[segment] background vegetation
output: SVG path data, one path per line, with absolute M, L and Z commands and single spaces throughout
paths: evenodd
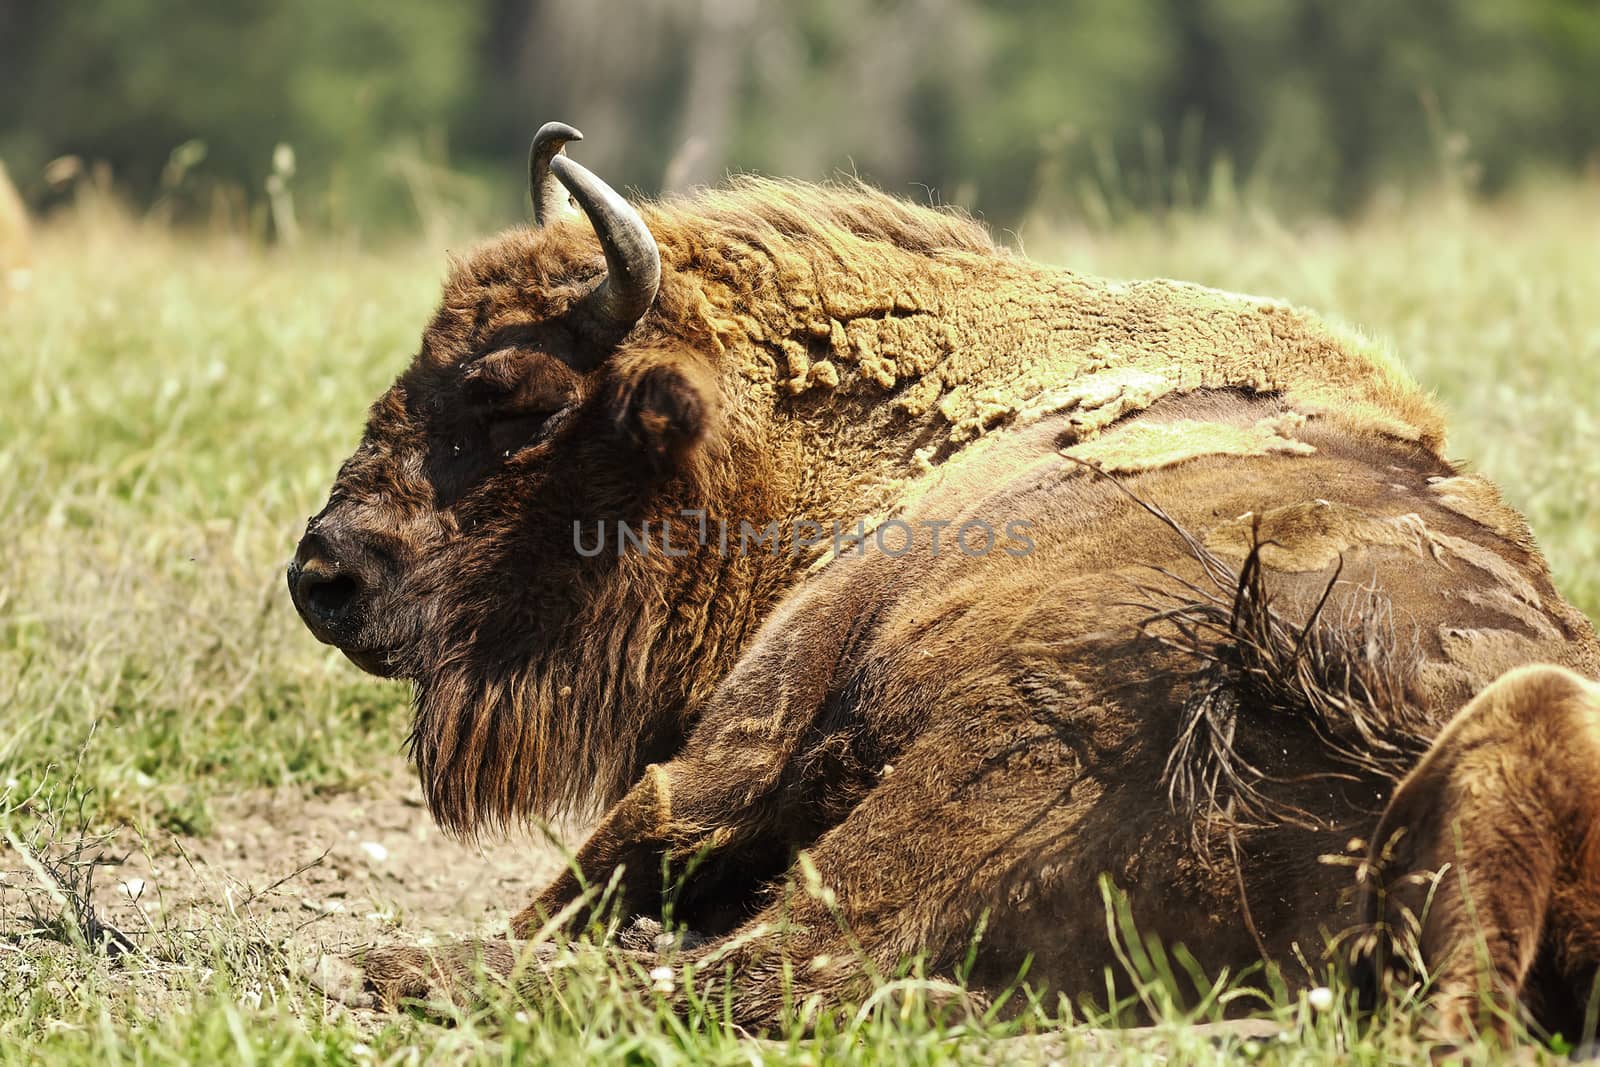
M 733 167 L 815 178 L 851 168 L 887 188 L 972 207 L 1003 227 L 1035 209 L 1161 208 L 1204 202 L 1218 184 L 1250 188 L 1280 211 L 1355 211 L 1381 193 L 1431 179 L 1442 159 L 1467 159 L 1473 185 L 1495 194 L 1535 171 L 1600 167 L 1600 7 L 1590 0 L 970 0 L 648 0 L 390 0 L 333 4 L 309 0 L 92 0 L 70 3 L 0 0 L 0 152 L 32 205 L 49 205 L 75 167 L 103 162 L 136 205 L 198 218 L 264 212 L 276 144 L 293 148 L 299 209 L 310 220 L 342 226 L 404 226 L 443 202 L 497 221 L 521 216 L 513 175 L 536 124 L 558 116 L 590 134 L 582 156 L 610 179 L 651 193 L 715 179 Z

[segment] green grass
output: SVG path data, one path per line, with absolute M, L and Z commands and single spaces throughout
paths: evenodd
M 97 212 L 57 225 L 36 242 L 30 286 L 0 301 L 0 642 L 0 824 L 27 832 L 41 807 L 16 802 L 39 786 L 86 796 L 88 820 L 207 832 L 214 797 L 261 785 L 341 790 L 393 758 L 405 734 L 405 690 L 364 677 L 302 631 L 282 590 L 282 564 L 359 431 L 364 408 L 412 354 L 444 267 L 443 249 L 412 247 L 373 252 L 329 244 L 266 254 L 220 240 L 182 240 Z M 1529 517 L 1563 590 L 1594 618 L 1600 609 L 1600 255 L 1600 187 L 1546 189 L 1494 208 L 1450 198 L 1380 213 L 1353 227 L 1289 227 L 1240 209 L 1151 220 L 1111 230 L 1036 223 L 1022 231 L 1029 254 L 1089 272 L 1123 276 L 1163 275 L 1290 299 L 1354 323 L 1386 342 L 1450 410 L 1454 454 L 1493 476 Z M 714 1005 L 684 1021 L 612 990 L 603 974 L 581 978 L 561 1002 L 507 1004 L 448 1028 L 402 1015 L 375 1032 L 330 1016 L 242 920 L 226 919 L 167 945 L 160 999 L 142 994 L 139 975 L 71 949 L 21 960 L 13 945 L 0 940 L 0 1063 L 313 1062 L 374 1063 L 530 1061 L 942 1063 L 997 1055 L 979 1039 L 953 1045 L 916 1005 L 828 1018 L 817 1041 L 789 1038 L 757 1048 L 719 1021 Z M 1365 1032 L 1340 1008 L 1319 1014 L 1281 997 L 1273 1011 L 1298 1025 L 1292 1040 L 1252 1044 L 1244 1053 L 1275 1062 L 1379 1061 L 1419 1054 L 1402 1020 Z M 1179 1062 L 1227 1053 L 1176 1026 L 1163 1039 Z M 1011 1031 L 982 1021 L 970 1027 L 990 1036 Z M 1130 1044 L 1120 1051 L 1135 1060 L 1155 1053 Z M 1046 1025 L 1036 1013 L 1009 1030 Z
M 412 353 L 442 271 L 438 254 L 358 255 L 335 248 L 266 257 L 220 243 L 184 245 L 111 219 L 44 235 L 27 290 L 11 296 L 0 341 L 0 389 L 7 428 L 0 440 L 0 509 L 9 543 L 0 561 L 0 704 L 10 709 L 0 737 L 0 766 L 27 790 L 53 765 L 83 760 L 82 777 L 101 813 L 204 828 L 209 792 L 265 783 L 339 784 L 358 774 L 373 751 L 395 752 L 401 738 L 405 692 L 364 678 L 306 635 L 288 608 L 281 574 L 306 516 L 319 505 L 338 460 L 358 439 L 364 408 Z

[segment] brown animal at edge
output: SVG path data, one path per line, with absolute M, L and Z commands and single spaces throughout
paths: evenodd
M 685 875 L 673 889 L 675 918 L 700 935 L 679 949 L 631 955 L 732 982 L 738 1021 L 768 1024 L 811 995 L 847 1002 L 912 955 L 945 976 L 978 944 L 969 986 L 979 995 L 1007 988 L 1030 956 L 1029 983 L 1073 996 L 1102 996 L 1114 969 L 1099 881 L 1108 874 L 1142 933 L 1186 946 L 1213 974 L 1266 961 L 1293 985 L 1321 980 L 1324 962 L 1353 960 L 1369 990 L 1432 971 L 1446 1033 L 1477 1024 L 1480 982 L 1520 1001 L 1540 1025 L 1575 1033 L 1600 954 L 1592 776 L 1600 738 L 1600 649 L 1591 625 L 1560 597 L 1524 523 L 1488 482 L 1444 458 L 1442 420 L 1402 372 L 1370 347 L 1284 305 L 1173 282 L 1110 283 L 1035 264 L 996 247 L 975 223 L 866 190 L 760 180 L 635 209 L 563 153 L 576 130 L 546 125 L 529 159 L 536 220 L 456 262 L 415 361 L 381 398 L 288 570 L 291 595 L 311 630 L 367 670 L 415 684 L 412 749 L 433 814 L 463 835 L 594 809 L 605 812 L 574 865 L 512 920 L 512 937 L 526 939 L 557 914 L 577 933 L 592 919 L 584 887 L 616 882 L 617 915 L 660 918 L 663 862 Z M 509 969 L 515 942 L 371 952 L 365 973 L 384 1000 L 439 991 L 472 954 Z

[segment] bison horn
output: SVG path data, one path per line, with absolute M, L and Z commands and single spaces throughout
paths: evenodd
M 653 302 L 660 282 L 660 256 L 656 243 L 639 214 L 605 182 L 566 156 L 553 156 L 549 168 L 572 195 L 590 221 L 599 238 L 607 265 L 607 276 L 586 300 L 585 306 L 599 323 L 624 333 L 641 318 Z
M 564 152 L 566 142 L 583 140 L 583 134 L 569 124 L 551 121 L 541 126 L 535 135 L 529 153 L 529 183 L 536 227 L 541 228 L 554 219 L 567 215 L 575 215 L 569 205 L 567 193 L 560 183 L 550 172 L 550 162 L 553 157 Z

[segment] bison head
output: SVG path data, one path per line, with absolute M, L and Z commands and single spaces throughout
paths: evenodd
M 372 407 L 361 443 L 339 472 L 326 506 L 310 520 L 287 574 L 292 601 L 312 633 L 372 673 L 416 680 L 418 712 L 412 742 L 432 807 L 446 825 L 469 830 L 482 815 L 497 820 L 563 809 L 578 799 L 603 800 L 672 729 L 625 721 L 626 690 L 673 594 L 649 557 L 584 556 L 574 550 L 574 522 L 595 519 L 637 522 L 697 496 L 696 465 L 717 450 L 708 442 L 720 406 L 714 370 L 683 334 L 662 325 L 659 249 L 639 214 L 605 183 L 560 153 L 578 131 L 552 122 L 536 136 L 530 160 L 536 227 L 507 235 L 456 266 L 415 361 Z

